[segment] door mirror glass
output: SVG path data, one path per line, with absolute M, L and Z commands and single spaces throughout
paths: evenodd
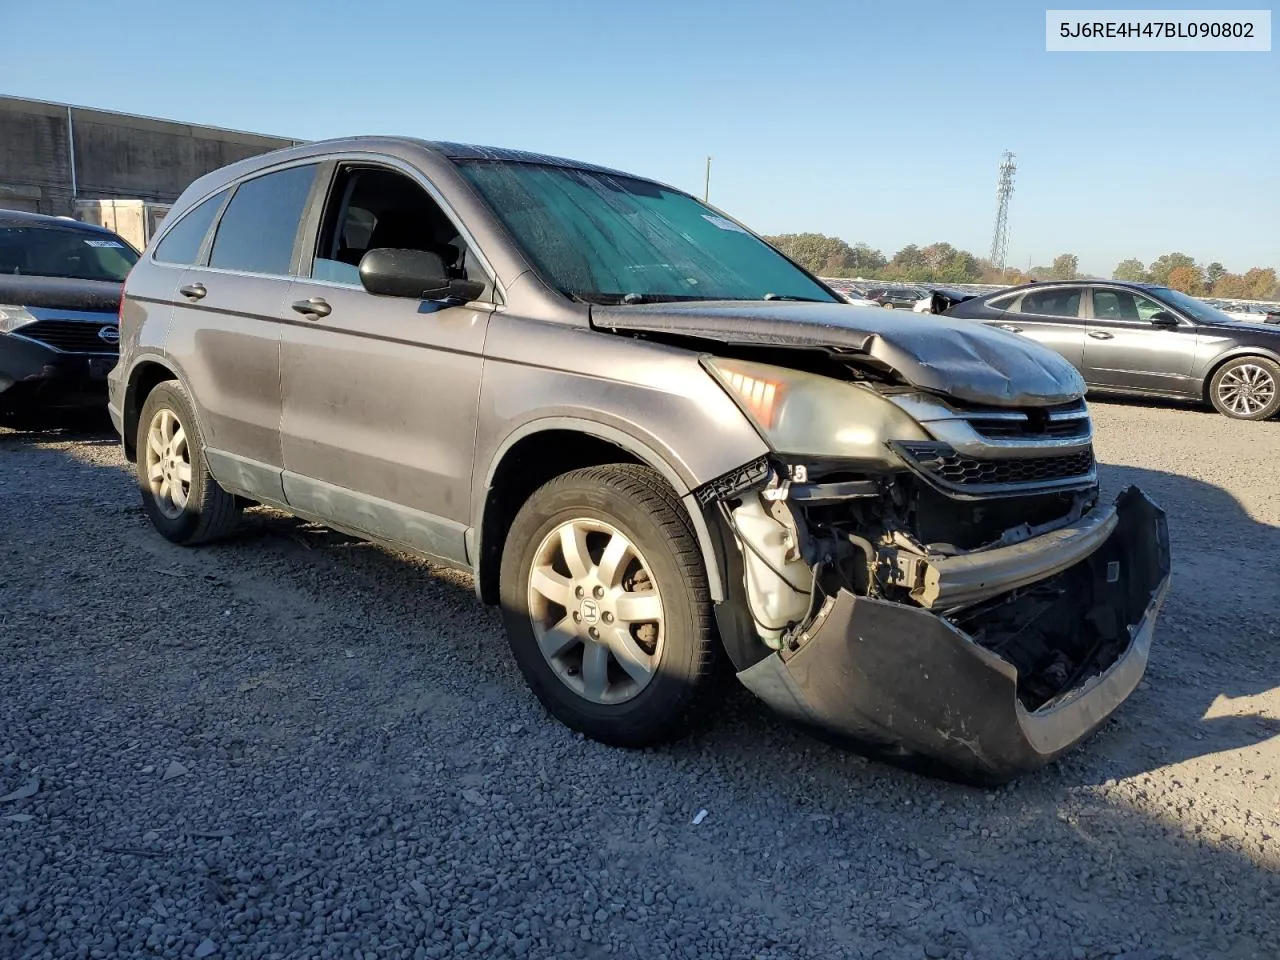
M 484 293 L 484 284 L 476 281 L 449 278 L 442 258 L 432 251 L 391 248 L 376 248 L 365 253 L 358 264 L 361 284 L 368 292 L 379 295 L 421 300 L 455 299 L 469 301 L 479 298 Z
M 1149 316 L 1149 321 L 1154 327 L 1166 329 L 1176 328 L 1178 325 L 1178 320 L 1171 312 L 1161 310 Z

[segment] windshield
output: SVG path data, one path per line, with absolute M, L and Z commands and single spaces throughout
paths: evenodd
M 1205 302 L 1168 288 L 1161 288 L 1151 291 L 1168 304 L 1179 309 L 1197 321 L 1211 323 L 1225 323 L 1242 322 Z
M 516 162 L 457 161 L 462 174 L 481 193 L 544 276 L 563 293 L 588 302 L 619 303 L 673 300 L 757 300 L 770 298 L 841 302 L 758 237 L 687 195 L 642 180 L 572 168 Z
M 45 226 L 0 226 L 0 275 L 24 275 L 123 282 L 139 255 L 122 240 L 110 234 Z

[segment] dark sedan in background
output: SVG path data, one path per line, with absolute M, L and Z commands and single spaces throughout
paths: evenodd
M 1206 401 L 1228 417 L 1250 420 L 1266 420 L 1280 411 L 1280 327 L 1236 320 L 1202 301 L 1162 286 L 1111 281 L 1038 282 L 967 300 L 946 311 L 949 316 L 973 319 L 1027 336 L 1060 353 L 1080 370 L 1091 391 Z
M 118 359 L 118 309 L 123 281 L 140 254 L 119 236 L 103 228 L 73 220 L 0 209 L 0 418 L 21 418 L 56 409 L 106 405 L 106 376 Z
M 930 290 L 918 287 L 889 287 L 881 286 L 867 289 L 863 294 L 864 298 L 879 303 L 882 307 L 891 308 L 913 309 L 916 303 L 930 295 Z

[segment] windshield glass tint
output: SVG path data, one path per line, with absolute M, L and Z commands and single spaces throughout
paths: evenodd
M 627 295 L 659 299 L 759 300 L 769 296 L 840 302 L 764 242 L 691 197 L 645 181 L 583 170 L 534 164 L 485 161 L 459 161 L 461 172 L 482 194 L 545 277 L 562 292 L 588 301 L 617 302 Z
M 1167 303 L 1179 309 L 1197 321 L 1212 323 L 1229 323 L 1238 321 L 1219 310 L 1202 301 L 1168 288 L 1162 288 L 1151 291 Z
M 0 227 L 0 274 L 41 276 L 122 282 L 139 255 L 121 240 L 109 234 L 41 226 Z

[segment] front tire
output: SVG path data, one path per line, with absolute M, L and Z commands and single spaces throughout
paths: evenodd
M 234 531 L 239 523 L 240 513 L 236 498 L 219 487 L 208 471 L 203 444 L 189 395 L 178 381 L 165 381 L 156 386 L 147 397 L 139 417 L 136 440 L 136 474 L 141 493 L 144 510 L 155 527 L 166 539 L 181 545 L 194 545 L 220 538 Z
M 617 746 L 638 747 L 672 739 L 688 731 L 689 717 L 711 681 L 718 652 L 713 630 L 709 591 L 694 533 L 678 499 L 658 474 L 646 467 L 626 463 L 578 469 L 549 481 L 529 498 L 516 516 L 505 543 L 500 576 L 500 597 L 509 643 L 522 675 L 545 708 L 564 724 L 596 740 Z
M 1209 398 L 1217 411 L 1234 419 L 1259 421 L 1268 419 L 1280 411 L 1280 366 L 1268 359 L 1260 357 L 1241 357 L 1223 364 L 1214 374 L 1209 385 Z

